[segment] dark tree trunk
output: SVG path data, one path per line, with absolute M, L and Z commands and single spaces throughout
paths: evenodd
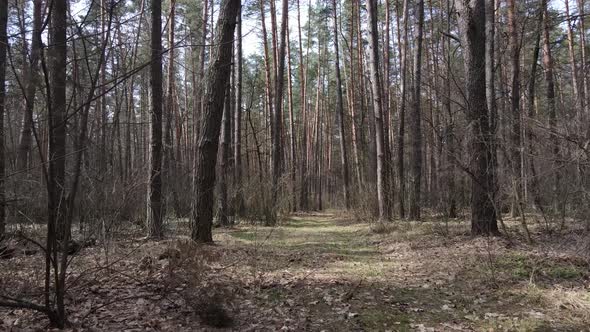
M 242 10 L 241 6 L 237 18 L 236 53 L 236 83 L 236 103 L 235 107 L 234 146 L 234 183 L 236 195 L 235 202 L 236 211 L 237 215 L 242 215 L 245 211 L 242 189 L 242 147 L 241 143 L 242 119 L 242 76 L 243 78 L 242 67 L 243 58 L 242 49 Z
M 495 83 L 495 68 L 496 64 L 495 59 L 495 1 L 493 0 L 487 2 L 486 13 L 486 26 L 485 30 L 486 38 L 485 45 L 486 43 L 486 96 L 488 111 L 490 118 L 490 130 L 492 142 L 490 142 L 492 150 L 492 162 L 494 166 L 493 171 L 494 180 L 493 183 L 497 186 L 497 147 L 495 137 L 496 139 L 497 125 L 497 109 Z M 497 187 L 493 189 L 497 192 Z
M 65 286 L 65 273 L 68 244 L 70 236 L 70 228 L 67 223 L 65 190 L 66 142 L 66 88 L 67 42 L 66 38 L 67 24 L 67 0 L 54 0 L 51 12 L 51 24 L 50 35 L 51 45 L 49 49 L 50 73 L 51 80 L 49 90 L 50 94 L 49 123 L 48 186 L 48 205 L 47 250 L 48 254 L 53 256 L 55 280 L 55 316 L 52 323 L 61 328 L 66 324 L 66 316 L 64 300 Z M 60 268 L 58 270 L 58 250 L 62 252 L 59 262 Z M 46 264 L 47 272 L 51 268 Z M 46 284 L 46 289 L 50 288 Z
M 229 214 L 228 193 L 229 162 L 230 152 L 231 128 L 232 107 L 231 104 L 231 88 L 230 79 L 227 81 L 225 103 L 223 108 L 222 127 L 221 125 L 220 149 L 219 186 L 218 209 L 218 221 L 220 226 L 229 226 L 230 224 Z
M 421 107 L 421 76 L 422 54 L 423 24 L 424 26 L 424 4 L 423 0 L 419 0 L 415 7 L 415 14 L 418 18 L 416 33 L 416 47 L 414 55 L 414 81 L 412 91 L 412 96 L 411 131 L 411 165 L 409 195 L 409 218 L 415 220 L 420 219 L 421 197 L 422 154 Z
M 526 128 L 526 137 L 528 141 L 528 147 L 530 178 L 530 189 L 533 199 L 534 207 L 538 209 L 544 216 L 544 204 L 541 196 L 539 180 L 535 164 L 536 151 L 534 143 L 535 136 L 533 132 L 533 121 L 535 116 L 536 79 L 538 68 L 538 60 L 540 53 L 540 46 L 541 36 L 543 29 L 543 8 L 539 8 L 539 18 L 535 37 L 535 41 L 531 66 L 530 80 L 529 81 L 527 102 L 528 112 L 528 124 Z
M 510 168 L 512 172 L 512 183 L 514 195 L 513 200 L 512 215 L 516 217 L 518 209 L 522 209 L 522 200 L 523 196 L 522 187 L 521 146 L 521 124 L 520 95 L 520 48 L 517 29 L 517 9 L 515 0 L 507 0 L 508 12 L 508 27 L 509 37 L 510 57 L 511 79 L 510 77 L 511 93 L 510 97 L 512 125 L 510 135 L 512 143 L 510 147 Z
M 204 107 L 202 115 L 202 120 L 197 149 L 194 194 L 195 199 L 193 203 L 191 225 L 192 229 L 191 238 L 195 241 L 203 243 L 213 243 L 211 228 L 212 224 L 215 180 L 215 169 L 226 87 L 231 74 L 232 48 L 232 43 L 236 22 L 236 17 L 241 5 L 239 0 L 224 0 L 221 5 L 218 18 L 216 35 L 214 43 L 215 47 L 211 56 L 211 61 L 205 82 L 206 86 Z
M 345 206 L 348 210 L 350 206 L 349 177 L 348 162 L 346 140 L 346 133 L 344 119 L 343 101 L 342 82 L 340 68 L 340 61 L 338 37 L 338 19 L 337 4 L 336 0 L 332 0 L 334 23 L 333 27 L 334 39 L 335 62 L 336 78 L 336 88 L 337 100 L 336 109 L 338 126 L 340 137 L 340 152 L 342 167 L 342 176 Z
M 402 10 L 403 14 L 402 23 L 403 27 L 399 28 L 399 20 L 398 23 L 398 35 L 403 33 L 403 37 L 401 41 L 401 46 L 399 51 L 400 55 L 401 87 L 401 98 L 398 119 L 399 117 L 399 121 L 397 137 L 397 171 L 399 186 L 398 201 L 399 217 L 403 219 L 406 215 L 405 206 L 405 182 L 404 157 L 405 123 L 405 113 L 407 101 L 407 75 L 408 27 L 408 0 L 403 0 Z
M 279 181 L 282 174 L 282 141 L 281 143 L 282 134 L 283 114 L 282 116 L 283 102 L 284 79 L 285 69 L 286 39 L 286 35 L 288 20 L 288 0 L 282 0 L 282 13 L 280 33 L 280 43 L 278 51 L 278 58 L 277 69 L 275 78 L 274 113 L 272 137 L 272 198 L 273 210 L 272 223 L 274 223 L 276 218 L 276 204 L 278 200 L 279 190 Z
M 373 106 L 375 117 L 375 133 L 377 168 L 376 166 L 377 180 L 377 195 L 379 210 L 379 221 L 384 222 L 389 220 L 389 213 L 390 211 L 387 187 L 387 174 L 385 157 L 386 153 L 384 144 L 384 140 L 386 136 L 384 133 L 383 116 L 381 98 L 382 97 L 381 82 L 379 70 L 379 52 L 378 48 L 379 42 L 377 26 L 377 5 L 375 0 L 368 0 L 368 4 L 367 8 L 369 16 L 369 44 L 370 48 L 369 57 L 369 62 L 373 100 Z
M 7 31 L 8 1 L 1 1 L 0 4 L 0 242 L 3 238 L 5 233 L 6 208 L 5 177 L 5 157 L 4 146 L 5 136 L 4 127 L 6 84 L 6 70 L 7 48 L 8 44 Z
M 551 51 L 550 28 L 551 27 L 548 9 L 547 0 L 542 0 L 542 6 L 544 23 L 543 28 L 543 62 L 546 86 L 547 111 L 549 119 L 550 138 L 551 150 L 555 172 L 555 176 L 552 182 L 553 197 L 556 204 L 555 208 L 556 212 L 562 211 L 564 207 L 561 202 L 563 198 L 559 197 L 560 191 L 561 170 L 560 151 L 558 139 L 556 132 L 556 108 L 555 95 L 554 68 L 553 59 Z
M 162 34 L 161 32 L 162 24 L 161 20 L 162 2 L 158 0 L 152 0 L 151 5 L 152 24 L 151 37 L 151 44 L 150 85 L 152 90 L 151 101 L 152 105 L 151 116 L 151 158 L 149 185 L 148 220 L 148 237 L 161 238 L 163 235 L 162 225 L 164 216 L 163 217 L 162 166 L 162 155 L 163 151 L 162 144 L 162 93 Z
M 462 40 L 467 87 L 466 86 L 467 118 L 470 129 L 470 148 L 472 155 L 470 159 L 469 172 L 471 176 L 471 212 L 472 216 L 471 231 L 473 235 L 492 234 L 498 233 L 498 229 L 496 217 L 493 176 L 493 161 L 490 141 L 491 142 L 493 134 L 490 130 L 490 121 L 486 103 L 485 50 L 485 0 L 457 0 L 459 12 L 459 24 Z
M 41 48 L 42 12 L 42 0 L 35 0 L 33 12 L 33 30 L 31 46 L 31 53 L 30 62 L 28 65 L 28 69 L 26 81 L 26 88 L 25 105 L 23 127 L 21 132 L 20 141 L 17 152 L 17 169 L 22 170 L 27 167 L 32 141 L 33 113 L 35 100 L 35 96 L 38 83 L 38 77 L 39 63 Z

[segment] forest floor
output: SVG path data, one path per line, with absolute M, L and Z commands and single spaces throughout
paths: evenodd
M 169 234 L 178 234 L 164 241 L 154 242 L 140 238 L 137 228 L 118 228 L 118 236 L 93 247 L 83 249 L 72 260 L 68 302 L 71 323 L 78 331 L 190 331 L 201 330 L 278 331 L 590 331 L 590 236 L 575 227 L 550 236 L 540 225 L 532 225 L 533 245 L 523 241 L 517 220 L 507 220 L 511 238 L 474 238 L 469 235 L 469 223 L 461 220 L 413 222 L 398 222 L 385 226 L 357 222 L 337 211 L 289 216 L 277 227 L 241 225 L 228 229 L 214 229 L 215 246 L 196 246 L 180 235 L 187 234 L 187 221 L 178 221 L 168 226 Z M 42 276 L 43 257 L 38 254 L 0 261 L 0 289 L 13 290 L 11 294 L 31 298 L 39 295 L 38 279 Z M 45 329 L 47 322 L 42 315 L 28 311 L 0 308 L 0 332 Z

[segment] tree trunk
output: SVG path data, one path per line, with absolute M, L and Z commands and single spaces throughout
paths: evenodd
M 218 216 L 219 225 L 224 226 L 230 226 L 228 199 L 228 184 L 229 166 L 230 146 L 231 126 L 230 124 L 232 115 L 231 112 L 231 101 L 230 103 L 231 88 L 230 79 L 227 83 L 225 95 L 225 102 L 223 106 L 223 113 L 221 130 L 220 155 L 220 166 L 219 170 L 220 174 L 219 179 Z
M 155 0 L 151 2 L 152 27 L 151 34 L 151 45 L 150 84 L 152 90 L 151 97 L 151 123 L 150 166 L 148 214 L 148 237 L 159 238 L 163 237 L 163 194 L 162 189 L 163 185 L 162 180 L 162 105 L 162 35 L 161 30 L 162 26 L 161 17 L 162 5 L 161 1 Z
M 4 151 L 5 141 L 4 123 L 6 92 L 6 71 L 7 49 L 8 44 L 7 29 L 8 5 L 8 1 L 1 1 L 0 4 L 0 241 L 3 240 L 5 232 L 6 208 L 5 175 L 5 149 Z
M 245 209 L 242 188 L 242 146 L 241 142 L 242 120 L 242 79 L 243 75 L 242 70 L 243 55 L 242 50 L 242 8 L 241 6 L 237 18 L 236 54 L 236 72 L 237 78 L 235 83 L 236 87 L 235 123 L 234 130 L 234 183 L 236 195 L 235 203 L 237 215 L 244 215 Z
M 398 147 L 397 154 L 397 168 L 399 187 L 398 201 L 399 215 L 401 219 L 405 218 L 405 204 L 404 200 L 405 194 L 405 181 L 404 158 L 405 121 L 405 113 L 407 97 L 407 67 L 408 21 L 408 0 L 403 0 L 403 5 L 402 9 L 403 15 L 402 21 L 403 29 L 402 33 L 398 22 L 398 39 L 403 32 L 403 36 L 399 50 L 400 54 L 401 88 L 401 96 L 400 107 L 398 116 L 399 120 L 397 140 Z
M 494 234 L 498 232 L 495 208 L 493 166 L 492 153 L 490 143 L 493 135 L 490 131 L 490 121 L 486 103 L 485 50 L 485 0 L 458 0 L 457 4 L 459 11 L 459 25 L 462 41 L 467 86 L 466 90 L 467 114 L 470 129 L 470 147 L 472 155 L 470 159 L 469 171 L 471 176 L 471 212 L 472 216 L 471 231 L 473 235 Z
M 544 204 L 540 195 L 540 186 L 537 172 L 535 164 L 536 149 L 534 143 L 535 136 L 533 132 L 533 120 L 535 117 L 535 106 L 536 80 L 538 64 L 538 60 L 540 52 L 540 45 L 541 35 L 543 28 L 543 8 L 539 8 L 539 16 L 535 39 L 533 54 L 531 65 L 531 70 L 528 89 L 528 100 L 527 104 L 528 110 L 528 120 L 527 133 L 526 137 L 528 141 L 529 168 L 531 173 L 530 175 L 531 191 L 533 198 L 534 207 L 538 209 L 544 216 Z
M 371 79 L 371 84 L 373 96 L 373 105 L 375 117 L 375 130 L 376 152 L 377 165 L 376 169 L 377 177 L 377 196 L 379 208 L 379 221 L 384 222 L 389 220 L 389 215 L 390 209 L 388 204 L 389 200 L 386 196 L 389 195 L 387 188 L 387 176 L 384 145 L 384 141 L 385 137 L 384 133 L 383 118 L 381 99 L 381 82 L 379 70 L 379 54 L 378 45 L 379 41 L 377 27 L 377 5 L 375 0 L 368 0 L 367 4 L 367 8 L 369 16 L 369 44 L 370 48 L 369 57 L 369 63 Z
M 446 156 L 447 167 L 446 178 L 446 186 L 447 196 L 445 212 L 449 218 L 456 218 L 457 214 L 455 168 L 455 144 L 456 146 L 454 130 L 453 114 L 451 104 L 451 86 L 448 84 L 444 84 L 445 95 L 444 104 L 445 111 L 447 115 L 447 122 L 444 135 L 447 147 Z M 447 38 L 443 44 L 443 48 L 445 55 L 445 72 L 447 81 L 450 81 L 451 77 L 451 57 L 452 53 L 451 49 L 450 38 Z M 446 7 L 447 11 L 446 26 L 446 33 L 450 35 L 450 29 L 451 15 L 450 11 L 451 5 L 451 0 L 447 0 Z
M 564 1 L 566 13 L 567 31 L 567 35 L 569 58 L 570 62 L 572 85 L 573 94 L 575 105 L 575 115 L 580 116 L 583 111 L 583 100 L 580 95 L 579 90 L 579 85 L 577 65 L 576 57 L 574 47 L 574 38 L 569 5 L 569 0 Z
M 337 4 L 336 0 L 332 0 L 333 8 L 333 12 L 334 24 L 333 28 L 334 38 L 335 65 L 336 75 L 336 86 L 337 102 L 336 106 L 337 120 L 340 137 L 340 152 L 342 167 L 342 176 L 345 207 L 350 208 L 349 176 L 346 140 L 346 133 L 344 119 L 343 101 L 342 82 L 340 68 L 340 61 L 338 37 L 338 19 Z
M 25 105 L 23 127 L 21 132 L 20 141 L 17 152 L 17 169 L 22 170 L 27 168 L 29 155 L 31 149 L 32 139 L 33 115 L 36 91 L 38 83 L 38 77 L 39 63 L 41 48 L 42 12 L 42 0 L 34 0 L 33 19 L 33 30 L 31 46 L 31 56 L 26 79 L 26 88 Z
M 278 51 L 278 57 L 277 70 L 275 80 L 275 89 L 274 102 L 275 100 L 272 139 L 272 203 L 273 207 L 272 216 L 273 220 L 268 221 L 274 224 L 276 221 L 276 204 L 278 201 L 279 189 L 279 181 L 282 174 L 282 146 L 281 142 L 282 134 L 283 117 L 282 113 L 283 103 L 284 76 L 285 72 L 286 37 L 286 33 L 288 20 L 288 0 L 282 0 L 282 13 L 280 33 L 280 43 Z
M 241 5 L 239 0 L 224 0 L 220 8 L 213 53 L 211 55 L 211 62 L 207 73 L 205 101 L 196 160 L 196 170 L 194 188 L 195 201 L 193 203 L 191 225 L 192 229 L 191 238 L 195 241 L 203 243 L 213 243 L 211 228 L 213 215 L 213 195 L 215 183 L 215 171 L 216 161 L 226 86 L 230 76 L 232 56 L 232 41 L 236 24 L 236 17 Z
M 296 179 L 297 168 L 296 147 L 295 116 L 293 106 L 293 90 L 292 75 L 291 52 L 290 43 L 287 41 L 287 59 L 288 61 L 287 66 L 288 88 L 288 98 L 289 120 L 290 155 L 291 163 L 290 171 L 292 191 L 292 210 L 293 212 L 297 211 L 297 202 Z M 289 27 L 287 27 L 287 40 L 289 40 L 290 32 Z
M 522 184 L 521 149 L 521 124 L 520 95 L 520 48 L 517 29 L 517 10 L 515 0 L 507 0 L 508 12 L 508 26 L 509 38 L 511 78 L 510 77 L 511 92 L 510 96 L 512 125 L 511 133 L 510 135 L 512 143 L 510 147 L 510 168 L 512 172 L 512 183 L 514 195 L 513 202 L 512 215 L 516 217 L 518 209 L 522 208 L 523 188 Z
M 300 209 L 305 211 L 309 209 L 309 193 L 308 170 L 308 150 L 307 129 L 308 131 L 307 123 L 308 119 L 307 114 L 307 78 L 306 71 L 307 67 L 304 64 L 302 41 L 302 39 L 300 5 L 300 0 L 297 0 L 298 20 L 298 39 L 299 45 L 300 79 L 302 83 L 300 104 L 302 116 L 301 144 L 300 177 L 301 184 L 300 185 Z
M 65 179 L 66 153 L 66 113 L 67 43 L 66 35 L 67 27 L 67 0 L 54 0 L 51 12 L 51 25 L 50 34 L 51 46 L 49 50 L 51 84 L 50 88 L 49 129 L 48 203 L 47 252 L 52 254 L 54 261 L 55 285 L 55 302 L 56 312 L 53 324 L 61 328 L 66 324 L 66 316 L 64 300 L 65 286 L 65 265 L 61 264 L 66 259 L 69 239 L 71 234 L 66 215 Z M 58 266 L 63 267 L 61 271 L 57 268 L 58 264 L 57 249 L 63 253 Z
M 416 47 L 414 55 L 414 81 L 412 89 L 412 101 L 411 126 L 411 141 L 412 145 L 411 158 L 411 167 L 409 197 L 409 218 L 413 220 L 420 220 L 421 199 L 420 195 L 421 187 L 422 163 L 422 154 L 421 105 L 421 76 L 422 54 L 422 46 L 424 19 L 424 0 L 419 0 L 415 6 L 415 15 L 418 19 L 416 33 Z
M 497 147 L 495 139 L 497 130 L 497 108 L 496 97 L 495 74 L 496 63 L 495 58 L 495 36 L 496 32 L 495 3 L 497 0 L 487 2 L 486 13 L 485 41 L 486 53 L 485 73 L 486 77 L 486 96 L 488 111 L 489 116 L 490 114 L 490 131 L 492 135 L 489 139 L 492 139 L 491 146 L 491 153 L 494 172 L 492 175 L 494 178 L 493 183 L 497 185 Z M 497 191 L 496 187 L 493 191 Z
M 554 64 L 551 52 L 550 29 L 551 25 L 549 16 L 548 15 L 547 0 L 542 0 L 542 6 L 544 23 L 543 30 L 543 63 L 546 85 L 547 112 L 549 117 L 550 141 L 555 173 L 555 177 L 552 183 L 553 196 L 554 200 L 558 202 L 554 210 L 559 211 L 563 209 L 561 202 L 560 191 L 561 170 L 560 153 L 558 138 L 556 134 L 556 113 L 555 90 L 555 86 L 553 68 Z

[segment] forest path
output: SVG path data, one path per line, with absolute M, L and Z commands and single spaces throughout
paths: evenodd
M 505 240 L 497 238 L 485 239 L 468 237 L 468 223 L 456 221 L 444 225 L 441 221 L 413 222 L 399 222 L 383 227 L 357 222 L 339 211 L 291 215 L 277 227 L 239 226 L 234 229 L 220 232 L 216 238 L 224 247 L 245 253 L 243 273 L 249 277 L 256 290 L 254 304 L 262 312 L 256 320 L 265 321 L 264 326 L 275 324 L 275 328 L 339 331 L 406 331 L 410 330 L 431 331 L 507 330 L 511 331 L 584 330 L 590 299 L 582 286 L 584 282 L 583 267 L 568 263 L 537 259 L 534 248 L 517 246 L 510 249 Z M 537 284 L 530 284 L 531 273 L 536 274 Z M 571 287 L 567 292 L 557 291 L 562 287 Z

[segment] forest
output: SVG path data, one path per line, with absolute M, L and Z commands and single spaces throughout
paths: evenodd
M 590 321 L 590 63 L 587 42 L 587 0 L 0 0 L 0 331 L 589 331 Z

